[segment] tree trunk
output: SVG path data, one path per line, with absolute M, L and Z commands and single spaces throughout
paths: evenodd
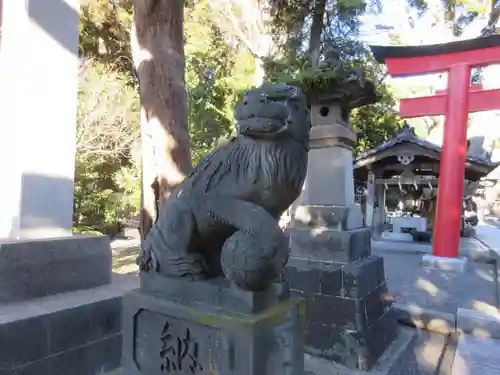
M 132 54 L 139 81 L 141 105 L 142 171 L 141 237 L 144 239 L 157 217 L 157 203 L 161 207 L 174 187 L 182 181 L 191 168 L 191 162 L 188 143 L 187 118 L 187 99 L 184 76 L 184 39 L 183 34 L 184 0 L 134 0 L 134 15 L 131 36 Z
M 266 75 L 263 59 L 257 56 L 254 56 L 255 69 L 254 78 L 255 76 L 255 81 L 254 83 L 256 87 L 257 87 L 263 84 L 265 79 L 265 73 Z
M 313 15 L 308 49 L 308 53 L 313 67 L 317 67 L 319 63 L 321 40 L 321 38 L 324 27 L 324 16 L 326 5 L 326 0 L 316 0 Z

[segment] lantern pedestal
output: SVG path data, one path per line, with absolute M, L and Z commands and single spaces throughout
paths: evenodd
M 371 230 L 364 227 L 360 208 L 354 201 L 353 163 L 352 148 L 357 138 L 348 123 L 348 110 L 360 104 L 367 104 L 370 100 L 361 103 L 358 98 L 373 98 L 371 84 L 363 87 L 350 81 L 343 91 L 341 86 L 332 91 L 315 91 L 311 97 L 311 113 L 312 123 L 308 172 L 303 192 L 297 203 L 290 232 L 291 258 L 286 269 L 286 277 L 294 293 L 306 299 L 305 351 L 311 355 L 334 361 L 336 366 L 366 370 L 370 370 L 398 335 L 398 322 L 388 303 L 382 299 L 387 290 L 382 257 L 371 256 Z

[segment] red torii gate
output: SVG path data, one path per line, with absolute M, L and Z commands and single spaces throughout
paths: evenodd
M 379 63 L 385 63 L 389 74 L 394 77 L 417 75 L 448 71 L 448 90 L 438 91 L 434 96 L 406 99 L 402 99 L 400 105 L 401 116 L 405 118 L 438 115 L 445 115 L 445 119 L 439 176 L 439 185 L 437 201 L 437 208 L 433 240 L 433 255 L 443 257 L 457 257 L 459 249 L 461 214 L 461 207 L 464 179 L 464 171 L 467 148 L 467 129 L 468 113 L 489 110 L 500 109 L 500 89 L 482 91 L 480 86 L 471 87 L 471 67 L 500 63 L 500 35 L 494 36 L 436 45 L 400 47 L 394 46 L 371 46 L 372 53 Z

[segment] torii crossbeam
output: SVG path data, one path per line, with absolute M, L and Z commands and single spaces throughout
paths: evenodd
M 403 99 L 400 100 L 400 112 L 403 117 L 407 118 L 427 116 L 431 116 L 446 115 L 447 101 L 447 90 L 437 90 L 433 96 L 428 96 L 415 98 Z M 482 86 L 476 85 L 471 87 L 470 86 L 468 98 L 468 112 L 470 113 L 498 109 L 500 101 L 500 89 L 486 90 L 482 90 Z
M 392 77 L 399 77 L 440 72 L 448 72 L 448 81 L 447 90 L 439 92 L 432 96 L 408 99 L 402 99 L 400 108 L 401 116 L 405 118 L 438 115 L 445 115 L 445 120 L 439 177 L 439 184 L 433 244 L 433 255 L 444 257 L 457 257 L 459 249 L 461 214 L 461 207 L 464 179 L 464 169 L 467 147 L 467 127 L 468 113 L 489 110 L 500 109 L 500 90 L 481 90 L 479 86 L 470 87 L 472 67 L 500 63 L 500 36 L 494 36 L 436 45 L 401 47 L 390 47 L 372 46 L 371 49 L 377 61 L 386 64 L 388 72 Z

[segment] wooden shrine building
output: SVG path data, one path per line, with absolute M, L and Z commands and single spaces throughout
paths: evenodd
M 413 128 L 407 124 L 389 140 L 372 149 L 357 156 L 354 161 L 354 178 L 360 186 L 366 186 L 366 197 L 363 209 L 366 225 L 373 227 L 373 236 L 379 238 L 392 233 L 386 233 L 388 225 L 392 224 L 393 233 L 404 232 L 411 228 L 415 230 L 424 232 L 433 230 L 438 183 L 441 149 L 438 145 L 417 137 Z M 493 163 L 486 157 L 467 156 L 465 165 L 464 188 L 464 195 L 468 195 L 467 191 L 474 190 L 475 183 L 492 171 L 500 163 Z M 411 206 L 415 207 L 415 201 L 421 208 L 416 215 L 411 214 Z M 412 237 L 406 233 L 399 237 Z M 394 239 L 398 239 L 399 234 L 394 234 Z

